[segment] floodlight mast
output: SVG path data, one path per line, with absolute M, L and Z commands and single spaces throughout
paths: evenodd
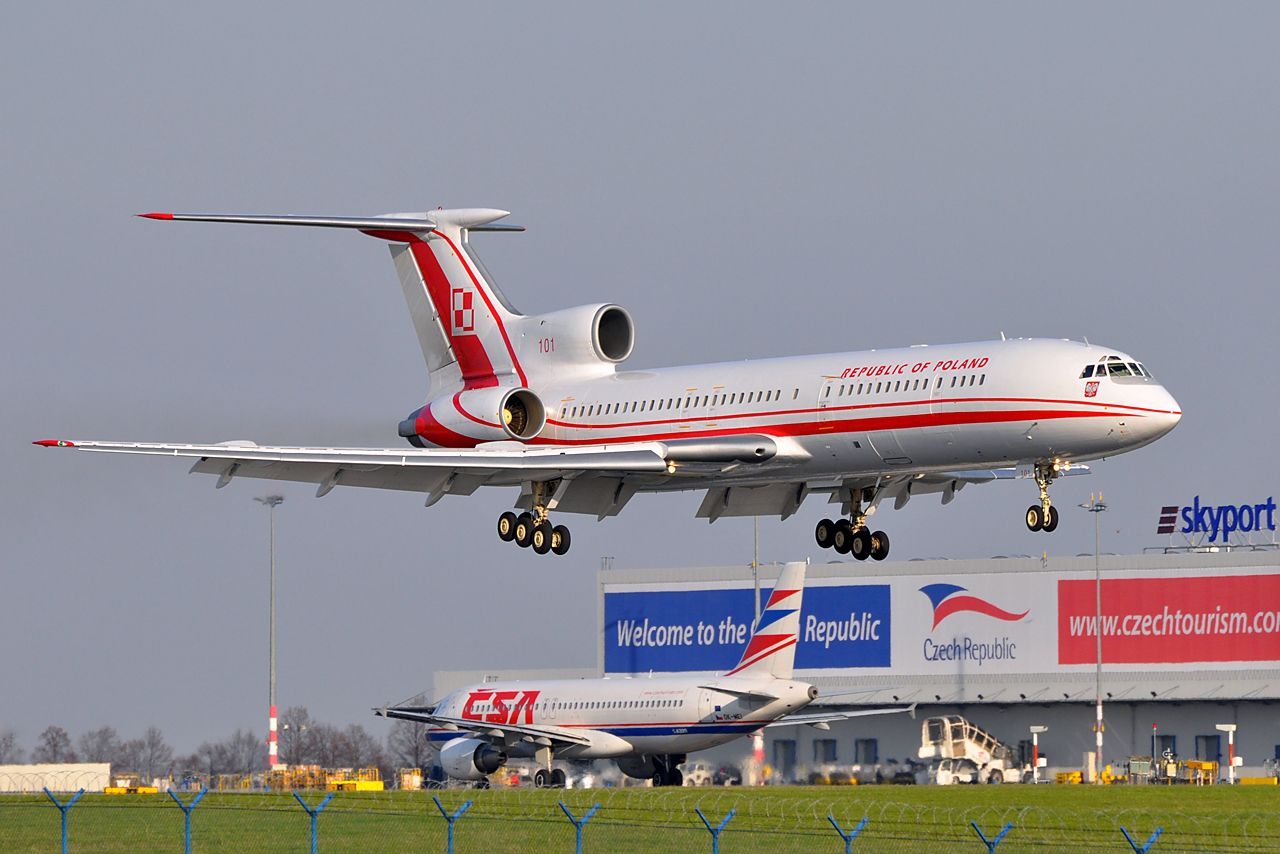
M 269 605 L 269 704 L 268 727 L 268 758 L 269 768 L 274 768 L 278 762 L 277 704 L 276 699 L 276 541 L 275 508 L 284 501 L 283 495 L 274 494 L 255 498 L 254 500 L 268 507 L 270 519 L 270 582 Z
M 1103 734 L 1104 730 L 1103 715 L 1102 671 L 1102 632 L 1100 554 L 1100 513 L 1105 512 L 1108 508 L 1099 495 L 1090 497 L 1090 503 L 1077 505 L 1094 515 L 1095 523 L 1095 629 L 1096 651 L 1096 714 L 1095 731 L 1096 735 L 1095 784 L 1102 784 L 1103 752 Z

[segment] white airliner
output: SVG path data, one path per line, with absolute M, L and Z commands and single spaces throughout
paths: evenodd
M 661 785 L 681 785 L 679 766 L 690 752 L 711 748 L 769 726 L 807 724 L 822 727 L 832 721 L 862 716 L 914 711 L 914 706 L 841 712 L 797 714 L 819 696 L 815 686 L 791 679 L 799 630 L 806 564 L 798 561 L 784 567 L 737 666 L 719 677 L 682 676 L 642 678 L 489 682 L 461 688 L 429 707 L 389 707 L 376 710 L 379 715 L 429 724 L 427 739 L 439 749 L 441 767 L 450 778 L 482 782 L 512 758 L 534 758 L 540 766 L 534 778 L 535 786 L 564 786 L 564 772 L 551 766 L 553 759 L 614 759 L 625 774 Z
M 500 515 L 498 536 L 542 554 L 569 550 L 569 530 L 550 521 L 551 512 L 615 516 L 636 493 L 705 489 L 698 517 L 791 515 L 815 492 L 840 507 L 839 520 L 822 519 L 814 531 L 818 544 L 861 559 L 886 557 L 890 539 L 866 520 L 886 498 L 899 509 L 914 495 L 940 492 L 945 505 L 965 485 L 1016 476 L 1035 478 L 1040 498 L 1025 514 L 1029 529 L 1052 531 L 1060 519 L 1049 498 L 1049 485 L 1060 474 L 1087 471 L 1080 463 L 1140 448 L 1172 430 L 1182 416 L 1176 401 L 1138 360 L 1116 349 L 1067 340 L 1017 339 L 622 371 L 635 342 L 632 317 L 616 304 L 587 305 L 538 315 L 520 315 L 494 283 L 469 244 L 472 232 L 523 230 L 496 222 L 508 212 L 488 209 L 441 210 L 367 218 L 336 218 L 149 213 L 151 219 L 353 228 L 388 242 L 430 376 L 431 400 L 400 423 L 398 432 L 413 448 L 268 447 L 245 441 L 203 445 L 43 439 L 39 444 L 91 451 L 195 458 L 191 471 L 215 474 L 221 487 L 237 476 L 317 483 L 320 497 L 339 485 L 421 492 L 430 506 L 446 495 L 469 495 L 482 486 L 519 487 L 516 512 Z

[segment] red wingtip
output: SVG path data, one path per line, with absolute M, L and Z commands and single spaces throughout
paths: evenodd
M 136 215 L 140 217 L 159 220 L 173 220 L 173 214 L 164 212 L 150 212 L 148 213 L 143 213 Z
M 31 444 L 44 447 L 74 447 L 74 443 L 67 440 L 48 439 L 35 441 Z

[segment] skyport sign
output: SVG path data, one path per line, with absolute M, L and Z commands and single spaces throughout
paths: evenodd
M 1275 512 L 1277 508 L 1273 497 L 1269 497 L 1263 502 L 1256 503 L 1213 505 L 1201 502 L 1200 496 L 1196 494 L 1191 505 L 1184 506 L 1170 505 L 1162 507 L 1157 526 L 1157 534 L 1171 534 L 1175 532 L 1195 536 L 1207 533 L 1209 543 L 1228 543 L 1231 533 L 1246 533 L 1265 530 L 1276 532 Z

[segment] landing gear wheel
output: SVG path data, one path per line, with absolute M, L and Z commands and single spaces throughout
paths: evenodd
M 852 527 L 851 523 L 847 520 L 842 519 L 835 523 L 832 539 L 832 548 L 837 552 L 841 554 L 849 554 L 851 549 L 851 543 L 853 536 Z
M 850 553 L 858 560 L 865 560 L 872 555 L 873 549 L 873 538 L 871 533 L 864 527 L 853 533 L 850 544 Z
M 668 775 L 668 785 L 675 786 L 683 786 L 683 777 L 682 772 L 678 769 L 673 768 Z
M 815 529 L 815 539 L 819 547 L 825 549 L 832 548 L 836 529 L 836 523 L 829 519 L 822 519 L 817 525 Z
M 562 525 L 557 525 L 552 530 L 552 540 L 551 549 L 556 555 L 560 556 L 566 554 L 570 547 L 571 541 L 570 533 L 568 528 Z
M 1034 532 L 1042 529 L 1045 521 L 1043 511 L 1040 505 L 1032 505 L 1027 509 L 1025 521 L 1028 529 Z
M 534 775 L 534 784 L 535 788 L 547 788 L 550 780 L 550 773 L 545 769 L 538 769 Z
M 514 539 L 517 520 L 517 515 L 509 511 L 501 514 L 498 520 L 497 527 L 498 535 L 501 540 L 505 542 L 509 542 Z
M 531 544 L 534 551 L 538 554 L 543 555 L 547 553 L 551 550 L 553 537 L 553 529 L 549 522 L 544 520 L 534 527 L 531 536 Z
M 554 788 L 565 788 L 566 784 L 566 776 L 564 771 L 560 769 L 555 769 L 551 772 L 550 779 L 550 785 Z
M 661 787 L 667 785 L 667 774 L 665 770 L 666 769 L 658 768 L 651 778 L 653 787 Z
M 1047 516 L 1043 522 L 1042 529 L 1045 532 L 1051 532 L 1055 530 L 1058 524 L 1059 518 L 1059 514 L 1056 507 L 1050 506 Z
M 871 542 L 870 557 L 875 560 L 880 561 L 885 559 L 889 552 L 890 544 L 888 536 L 882 531 L 875 531 L 870 536 Z
M 483 790 L 485 789 L 489 789 L 491 786 L 490 780 L 486 777 L 485 777 L 475 783 L 475 788 Z
M 532 521 L 532 517 L 527 514 L 522 514 L 518 517 L 514 532 L 514 540 L 516 544 L 522 548 L 526 548 L 530 546 L 532 542 L 534 531 L 534 525 Z

